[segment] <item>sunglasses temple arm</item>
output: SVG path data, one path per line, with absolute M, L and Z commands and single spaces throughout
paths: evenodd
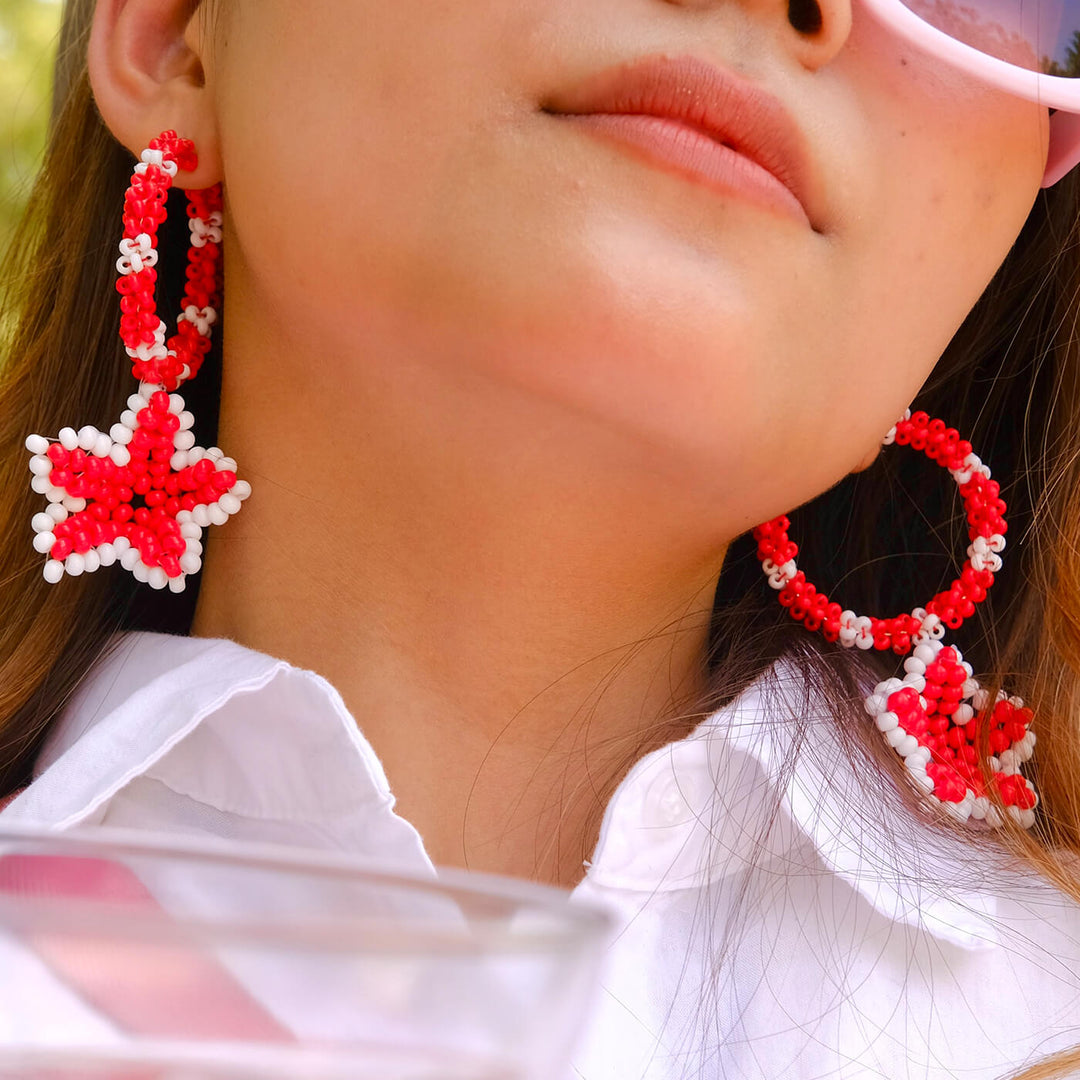
M 1058 110 L 1050 118 L 1051 131 L 1050 150 L 1042 183 L 1043 188 L 1052 186 L 1075 166 L 1080 162 L 1080 114 L 1066 112 Z

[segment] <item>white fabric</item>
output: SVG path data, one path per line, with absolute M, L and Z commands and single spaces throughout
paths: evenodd
M 689 737 L 641 758 L 619 786 L 606 810 L 597 850 L 572 898 L 606 905 L 618 918 L 598 1004 L 574 1067 L 581 1080 L 738 1080 L 742 1078 L 990 1080 L 1080 1041 L 1080 908 L 1029 875 L 993 864 L 975 834 L 960 850 L 862 785 L 836 741 L 835 726 L 805 690 L 794 667 L 781 663 L 733 703 L 707 718 Z M 51 733 L 31 786 L 2 813 L 3 821 L 44 823 L 58 829 L 93 824 L 343 850 L 433 873 L 418 832 L 397 815 L 385 772 L 334 688 L 318 676 L 228 642 L 131 633 L 96 667 Z M 98 1033 L 102 1021 L 31 958 L 6 954 L 0 941 L 0 970 L 26 988 L 22 1012 L 0 1014 L 0 1041 L 24 1038 L 34 1025 L 33 1002 L 49 1000 L 48 1031 L 75 1042 Z

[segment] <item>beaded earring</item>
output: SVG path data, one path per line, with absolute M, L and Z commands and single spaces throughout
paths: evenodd
M 47 582 L 58 583 L 65 574 L 77 576 L 117 562 L 154 588 L 183 592 L 187 577 L 201 569 L 203 528 L 224 523 L 250 494 L 250 485 L 236 477 L 236 464 L 217 447 L 196 447 L 192 418 L 176 388 L 197 374 L 210 347 L 210 333 L 221 303 L 222 192 L 220 184 L 186 193 L 190 236 L 183 303 L 175 334 L 166 341 L 167 326 L 156 314 L 157 229 L 167 218 L 167 196 L 178 170 L 194 171 L 198 160 L 192 142 L 166 130 L 142 153 L 125 196 L 117 289 L 121 296 L 120 334 L 140 384 L 117 423 L 106 434 L 91 426 L 62 429 L 55 441 L 36 434 L 27 437 L 33 490 L 45 496 L 49 506 L 33 517 L 34 549 L 48 556 L 43 572 Z
M 1034 823 L 1038 795 L 1019 769 L 1032 755 L 1036 735 L 1029 730 L 1033 715 L 1020 699 L 1000 692 L 992 702 L 958 649 L 942 642 L 946 629 L 957 629 L 985 596 L 1001 566 L 1007 528 L 999 487 L 967 441 L 941 420 L 908 410 L 882 441 L 915 448 L 951 473 L 963 500 L 968 526 L 967 559 L 958 578 L 924 607 L 885 620 L 844 610 L 808 582 L 795 563 L 798 547 L 788 538 L 789 518 L 779 517 L 754 529 L 758 557 L 771 587 L 779 592 L 779 601 L 804 627 L 848 648 L 887 650 L 906 656 L 904 678 L 890 678 L 876 685 L 864 706 L 890 745 L 899 753 L 918 785 L 961 820 L 981 819 L 994 826 L 1002 824 L 1001 815 L 989 799 L 978 761 L 980 742 L 988 739 L 993 786 L 1010 816 L 1026 828 Z

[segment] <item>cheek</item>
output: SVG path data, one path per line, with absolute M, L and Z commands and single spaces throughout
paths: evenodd
M 908 49 L 863 17 L 855 22 L 856 43 L 846 75 L 860 86 L 868 124 L 862 135 L 873 150 L 858 184 L 857 204 L 865 209 L 842 224 L 838 241 L 848 250 L 837 264 L 836 289 L 859 302 L 849 309 L 849 357 L 862 359 L 835 388 L 837 401 L 870 447 L 914 395 L 1013 245 L 1038 192 L 1047 151 L 1047 109 L 978 86 Z
M 294 298 L 324 324 L 403 282 L 396 269 L 443 232 L 459 192 L 475 185 L 475 176 L 461 166 L 473 157 L 482 169 L 483 147 L 474 147 L 469 131 L 478 122 L 477 101 L 493 99 L 483 56 L 497 55 L 498 14 L 475 0 L 453 15 L 448 6 L 405 0 L 387 4 L 366 0 L 329 0 L 313 6 L 296 0 L 249 0 L 235 17 L 220 92 L 219 111 L 231 225 L 245 265 L 271 301 Z

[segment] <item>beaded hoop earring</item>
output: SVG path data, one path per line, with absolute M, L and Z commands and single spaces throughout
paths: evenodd
M 140 385 L 117 424 L 106 434 L 91 426 L 62 429 L 55 441 L 36 434 L 27 437 L 33 491 L 46 496 L 49 506 L 33 517 L 34 549 L 48 556 L 43 572 L 47 582 L 58 583 L 65 574 L 77 576 L 117 562 L 156 589 L 184 590 L 187 576 L 201 569 L 202 530 L 212 524 L 224 524 L 250 493 L 250 485 L 236 478 L 236 464 L 217 447 L 195 447 L 194 418 L 175 389 L 197 374 L 210 347 L 210 335 L 221 301 L 222 194 L 220 184 L 187 193 L 190 240 L 183 308 L 177 319 L 177 333 L 166 342 L 167 326 L 156 314 L 157 229 L 167 218 L 167 196 L 178 170 L 194 171 L 198 161 L 192 142 L 165 130 L 141 155 L 125 197 L 117 290 L 121 295 L 120 334 Z
M 754 529 L 758 557 L 769 582 L 793 618 L 841 646 L 892 651 L 900 656 L 912 653 L 904 663 L 905 677 L 881 681 L 867 698 L 864 706 L 890 745 L 899 752 L 919 786 L 962 820 L 981 819 L 998 826 L 1002 818 L 990 801 L 978 765 L 979 743 L 988 736 L 993 784 L 1009 814 L 1024 827 L 1031 827 L 1038 799 L 1032 784 L 1020 774 L 1020 766 L 1032 756 L 1036 737 L 1029 729 L 1033 716 L 1020 699 L 1000 693 L 993 703 L 956 647 L 942 644 L 946 628 L 958 629 L 986 594 L 1001 567 L 1007 527 L 998 485 L 967 441 L 942 421 L 908 410 L 882 441 L 915 448 L 950 472 L 964 501 L 970 542 L 961 575 L 923 607 L 884 620 L 843 609 L 809 583 L 795 563 L 799 548 L 788 536 L 790 521 L 783 515 Z

